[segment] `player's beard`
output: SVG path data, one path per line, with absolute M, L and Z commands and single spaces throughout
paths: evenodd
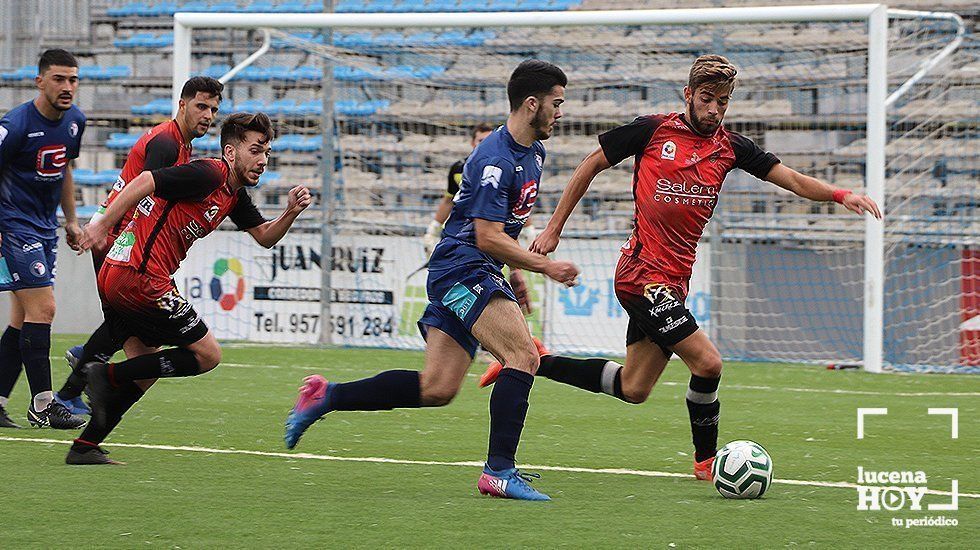
M 72 97 L 68 97 L 68 105 L 63 107 L 60 103 L 61 99 L 61 95 L 60 93 L 49 99 L 49 103 L 54 110 L 62 111 L 66 111 L 70 109 L 72 105 Z
M 696 113 L 693 101 L 688 101 L 688 112 L 690 116 L 690 125 L 700 134 L 707 136 L 713 135 L 720 125 L 720 121 L 716 123 L 709 123 L 702 120 Z
M 545 140 L 549 138 L 551 134 L 548 131 L 548 127 L 550 123 L 543 110 L 544 109 L 539 109 L 535 114 L 534 118 L 532 119 L 531 124 L 535 132 L 535 140 Z

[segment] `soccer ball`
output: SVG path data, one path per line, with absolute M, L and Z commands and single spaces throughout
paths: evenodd
M 718 451 L 712 469 L 712 475 L 714 486 L 723 497 L 735 499 L 753 499 L 761 497 L 767 490 L 772 481 L 773 466 L 771 457 L 761 445 L 752 441 L 740 440 L 728 443 Z

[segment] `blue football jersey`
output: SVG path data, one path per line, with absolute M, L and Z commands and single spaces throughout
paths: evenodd
M 436 271 L 476 264 L 494 264 L 499 270 L 504 263 L 480 251 L 476 245 L 474 218 L 503 223 L 505 233 L 516 240 L 536 202 L 545 154 L 545 149 L 540 141 L 535 141 L 529 148 L 517 143 L 504 125 L 498 128 L 471 153 L 464 166 L 460 189 L 454 198 L 454 205 L 442 235 L 442 239 L 430 258 L 429 271 Z
M 43 237 L 55 237 L 58 225 L 57 214 L 66 167 L 71 159 L 77 158 L 86 122 L 84 114 L 74 105 L 57 121 L 45 118 L 36 108 L 32 100 L 13 109 L 0 118 L 0 233 L 13 232 L 31 233 Z

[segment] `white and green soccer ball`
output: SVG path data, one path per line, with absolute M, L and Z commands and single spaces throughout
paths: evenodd
M 773 465 L 771 457 L 761 445 L 752 441 L 740 440 L 728 443 L 718 451 L 712 469 L 713 483 L 720 494 L 727 498 L 736 499 L 753 499 L 761 497 L 766 491 L 772 482 Z

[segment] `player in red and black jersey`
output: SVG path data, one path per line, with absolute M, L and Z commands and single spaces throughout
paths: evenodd
M 308 189 L 298 185 L 289 191 L 287 208 L 276 220 L 265 221 L 244 189 L 256 185 L 266 166 L 274 135 L 270 119 L 265 114 L 235 113 L 225 121 L 221 134 L 222 159 L 201 159 L 192 163 L 140 173 L 123 190 L 101 218 L 86 225 L 79 246 L 85 251 L 98 244 L 125 213 L 136 207 L 134 217 L 113 244 L 99 273 L 98 284 L 106 325 L 117 343 L 135 336 L 147 347 L 177 346 L 115 363 L 92 362 L 85 365 L 92 406 L 92 420 L 68 452 L 67 464 L 110 464 L 99 444 L 157 378 L 195 376 L 212 370 L 220 363 L 221 349 L 216 338 L 193 308 L 179 293 L 172 277 L 194 242 L 216 229 L 226 217 L 266 248 L 274 246 L 286 233 L 298 215 L 312 202 Z
M 224 84 L 211 77 L 198 76 L 190 79 L 183 86 L 175 118 L 152 128 L 137 141 L 130 151 L 118 179 L 92 219 L 97 220 L 103 216 L 106 210 L 116 199 L 127 184 L 143 172 L 184 164 L 190 161 L 192 152 L 191 140 L 206 135 L 217 113 Z M 89 414 L 89 410 L 80 397 L 84 386 L 84 376 L 79 371 L 80 366 L 92 360 L 107 361 L 118 349 L 113 342 L 110 334 L 104 331 L 95 331 L 84 346 L 75 346 L 66 351 L 66 358 L 73 372 L 55 398 L 75 414 Z M 132 218 L 134 210 L 124 212 L 120 220 L 110 228 L 105 242 L 93 246 L 91 252 L 96 275 L 102 266 L 107 251 Z M 143 348 L 138 339 L 133 338 L 122 344 L 128 358 L 155 351 Z
M 775 155 L 764 151 L 746 137 L 725 128 L 722 123 L 735 83 L 736 69 L 726 58 L 716 55 L 699 56 L 691 68 L 688 85 L 684 89 L 686 112 L 644 116 L 599 136 L 599 147 L 576 168 L 548 225 L 531 246 L 531 251 L 546 254 L 555 251 L 565 222 L 598 173 L 630 157 L 634 158 L 633 190 L 635 205 L 634 230 L 622 250 L 615 277 L 616 294 L 630 318 L 626 336 L 627 350 L 625 366 L 600 359 L 577 360 L 558 357 L 543 357 L 537 374 L 595 392 L 604 392 L 630 403 L 641 403 L 647 398 L 673 352 L 692 370 L 687 399 L 695 452 L 695 477 L 709 480 L 717 444 L 719 405 L 717 393 L 722 367 L 721 355 L 684 305 L 698 241 L 716 205 L 724 178 L 736 167 L 812 201 L 835 201 L 857 214 L 867 213 L 881 219 L 879 208 L 869 197 L 840 189 L 784 166 Z

